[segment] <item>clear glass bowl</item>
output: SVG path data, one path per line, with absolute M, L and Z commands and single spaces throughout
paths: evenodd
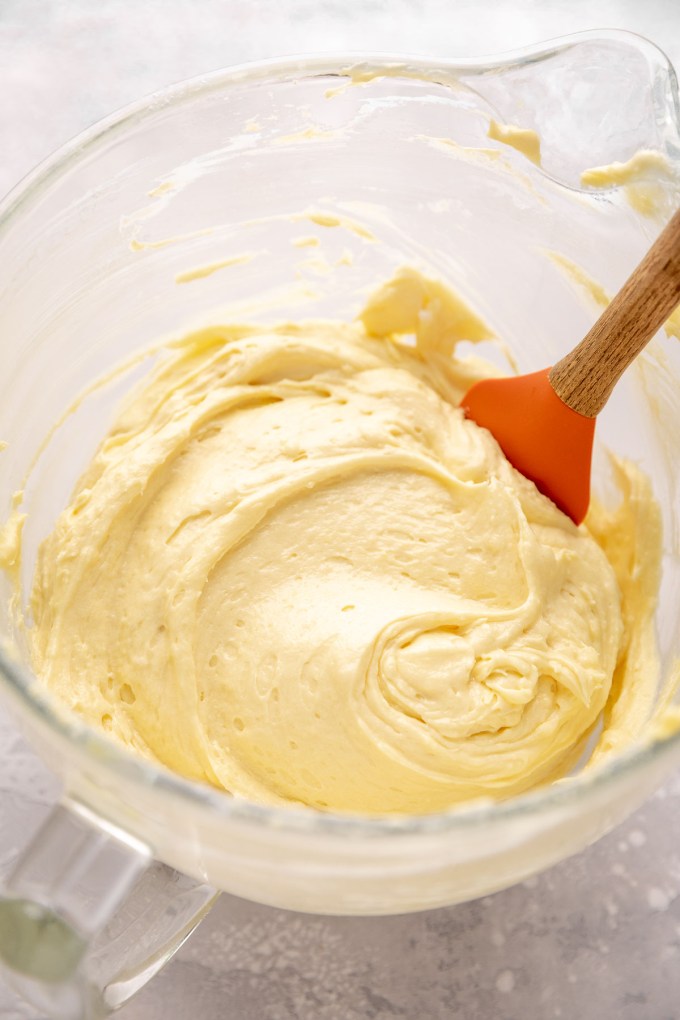
M 0 457 L 0 518 L 26 477 L 22 581 L 29 590 L 37 550 L 105 432 L 116 403 L 139 368 L 90 393 L 44 444 L 52 425 L 93 381 L 151 342 L 214 318 L 352 317 L 370 289 L 403 263 L 416 263 L 458 287 L 511 347 L 523 372 L 555 361 L 585 332 L 598 313 L 546 253 L 558 251 L 613 293 L 642 254 L 678 198 L 680 120 L 674 73 L 660 51 L 638 36 L 589 32 L 499 59 L 442 64 L 400 57 L 300 59 L 233 69 L 170 88 L 101 123 L 58 152 L 10 194 L 0 209 L 1 439 L 10 444 Z M 377 818 L 260 807 L 150 766 L 56 709 L 32 675 L 21 633 L 16 633 L 9 609 L 10 584 L 0 580 L 0 685 L 37 750 L 62 777 L 70 808 L 100 843 L 139 861 L 119 881 L 120 898 L 152 856 L 198 881 L 264 903 L 303 911 L 348 914 L 397 913 L 455 903 L 500 889 L 583 848 L 628 815 L 680 760 L 679 735 L 631 750 L 599 772 L 501 803 L 477 803 L 432 816 Z M 657 629 L 665 678 L 680 655 L 680 471 L 680 344 L 660 334 L 621 383 L 597 426 L 600 444 L 639 461 L 651 479 L 664 516 L 664 563 Z M 645 217 L 630 206 L 621 187 L 595 193 L 579 186 L 582 169 L 628 159 L 640 148 L 660 151 L 672 170 L 661 187 L 660 219 Z M 38 898 L 89 945 L 106 929 L 113 902 L 87 927 L 76 881 L 67 908 L 26 865 L 5 899 Z M 486 136 L 490 118 L 539 130 L 543 168 Z M 68 842 L 63 815 L 34 843 L 33 854 Z M 53 1015 L 88 1015 L 82 991 L 57 1006 L 53 993 L 46 1006 Z M 246 254 L 253 257 L 185 283 L 177 274 Z M 19 961 L 16 981 L 35 999 L 40 967 Z M 596 458 L 595 489 L 604 500 L 612 496 L 604 456 Z M 114 853 L 100 857 L 98 888 L 121 870 Z M 306 219 L 310 211 L 340 214 L 349 222 L 333 228 Z M 70 988 L 83 962 L 51 982 Z M 295 246 L 296 239 L 318 235 L 322 249 Z M 123 1001 L 140 977 L 114 995 L 107 1004 Z M 498 159 L 474 156 L 478 148 L 499 150 Z M 105 986 L 113 967 L 87 982 Z M 319 249 L 332 269 L 318 264 Z M 144 971 L 137 959 L 127 971 Z

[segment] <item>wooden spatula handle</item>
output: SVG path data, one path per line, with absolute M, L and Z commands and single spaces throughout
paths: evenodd
M 680 210 L 678 210 L 630 277 L 579 345 L 553 366 L 549 378 L 553 388 L 564 403 L 584 416 L 595 417 L 603 407 L 621 374 L 646 345 L 680 302 Z

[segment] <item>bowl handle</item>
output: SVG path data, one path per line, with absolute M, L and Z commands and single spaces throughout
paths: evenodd
M 0 892 L 0 966 L 13 989 L 45 1015 L 56 1020 L 98 1020 L 123 1004 L 169 960 L 211 907 L 218 894 L 211 887 L 199 883 L 153 859 L 150 848 L 68 798 L 56 806 L 20 858 Z

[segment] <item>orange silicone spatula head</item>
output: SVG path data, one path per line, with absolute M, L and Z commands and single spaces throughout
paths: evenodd
M 595 421 L 574 411 L 557 396 L 549 380 L 550 369 L 518 377 L 486 379 L 472 386 L 461 405 L 470 418 L 493 434 L 508 460 L 577 524 L 583 521 L 589 505 L 591 460 Z
M 632 362 L 680 302 L 680 209 L 581 343 L 552 368 L 516 378 L 492 378 L 473 385 L 460 403 L 468 416 L 493 434 L 509 461 L 579 525 L 584 518 L 589 504 L 591 458 L 595 421 L 622 372 Z

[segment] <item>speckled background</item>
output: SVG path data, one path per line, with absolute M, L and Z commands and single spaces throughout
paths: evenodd
M 376 919 L 340 919 L 294 915 L 225 896 L 168 968 L 121 1013 L 121 1020 L 389 1020 L 544 1020 L 678 1020 L 680 1016 L 680 774 L 627 823 L 590 850 L 513 889 L 473 903 L 418 915 Z M 592 27 L 625 27 L 649 36 L 680 66 L 680 6 L 676 0 L 521 0 L 491 3 L 477 0 L 239 0 L 123 0 L 0 0 L 0 192 L 4 192 L 41 158 L 78 131 L 127 102 L 181 78 L 237 62 L 288 53 L 369 49 L 449 56 L 477 56 Z M 57 785 L 0 710 L 0 880 L 58 793 Z M 38 1020 L 38 1013 L 20 1004 L 0 982 L 0 1019 Z

